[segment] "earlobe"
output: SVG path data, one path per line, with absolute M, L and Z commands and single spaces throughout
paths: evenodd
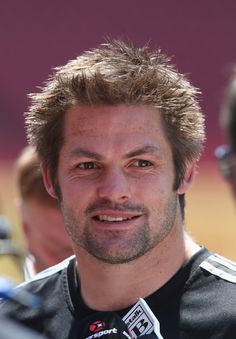
M 45 187 L 47 191 L 53 198 L 57 198 L 57 196 L 55 192 L 53 182 L 52 182 L 48 167 L 45 163 L 41 163 L 41 166 L 40 164 L 42 174 Z
M 189 165 L 186 171 L 184 178 L 177 191 L 178 194 L 185 194 L 190 187 L 191 187 L 195 177 L 196 171 L 196 163 Z

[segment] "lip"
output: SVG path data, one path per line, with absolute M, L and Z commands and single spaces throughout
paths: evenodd
M 132 219 L 132 218 L 141 216 L 143 214 L 136 212 L 138 213 L 130 212 L 125 212 L 110 210 L 98 210 L 91 213 L 91 217 L 94 218 L 98 216 L 100 216 L 104 215 L 109 217 L 118 218 L 127 218 Z
M 102 210 L 104 211 L 98 211 L 91 213 L 91 217 L 93 224 L 95 224 L 99 226 L 108 227 L 108 226 L 113 228 L 115 227 L 119 228 L 123 226 L 128 226 L 138 220 L 142 215 L 143 214 L 130 212 L 125 212 L 106 210 Z M 125 220 L 118 221 L 112 220 L 100 220 L 98 219 L 99 215 L 101 217 L 114 218 L 118 218 L 127 219 Z

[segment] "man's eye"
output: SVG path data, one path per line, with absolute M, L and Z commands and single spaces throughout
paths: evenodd
M 146 160 L 138 160 L 134 162 L 134 165 L 138 167 L 147 167 L 152 165 L 152 163 L 150 161 Z
M 93 169 L 98 167 L 97 166 L 94 162 L 83 162 L 85 163 L 80 163 L 77 167 L 81 169 L 87 169 L 85 170 L 89 169 Z

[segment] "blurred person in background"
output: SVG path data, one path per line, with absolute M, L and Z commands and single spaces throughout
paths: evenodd
M 55 264 L 72 255 L 72 251 L 71 242 L 65 230 L 63 223 L 58 201 L 50 196 L 46 190 L 43 181 L 40 169 L 38 157 L 33 147 L 27 145 L 22 151 L 16 162 L 16 177 L 18 189 L 18 193 L 17 204 L 19 209 L 21 221 L 27 249 L 29 254 L 26 258 L 24 269 L 25 280 L 28 280 L 37 273 Z
M 234 197 L 236 200 L 236 65 L 230 79 L 229 83 L 227 87 L 220 114 L 220 125 L 222 129 L 226 139 L 227 144 L 218 146 L 215 151 L 216 158 L 217 158 L 220 170 L 223 176 L 229 184 Z

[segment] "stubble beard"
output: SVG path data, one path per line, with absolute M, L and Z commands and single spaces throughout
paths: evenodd
M 155 213 L 155 221 L 158 226 L 156 230 L 152 230 L 147 217 L 145 222 L 141 225 L 134 228 L 131 232 L 122 230 L 110 230 L 102 233 L 93 229 L 90 223 L 82 222 L 79 217 L 76 216 L 71 208 L 67 207 L 61 202 L 61 204 L 65 226 L 68 233 L 76 247 L 82 248 L 92 256 L 103 262 L 110 264 L 123 264 L 134 260 L 144 255 L 162 242 L 170 232 L 174 225 L 176 217 L 177 203 L 176 195 L 172 194 L 170 197 L 163 210 Z

